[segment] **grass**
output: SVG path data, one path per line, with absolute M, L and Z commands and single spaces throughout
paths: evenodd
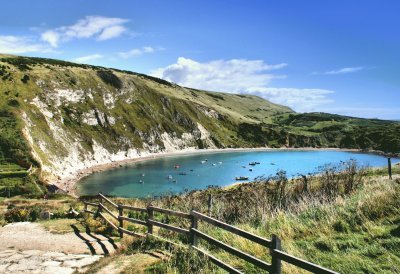
M 394 168 L 394 181 L 382 175 L 385 169 L 359 170 L 350 162 L 344 172 L 330 168 L 328 174 L 307 177 L 307 192 L 303 178 L 287 180 L 282 172 L 271 178 L 265 178 L 256 183 L 243 184 L 225 189 L 215 188 L 152 200 L 113 198 L 115 202 L 143 207 L 150 202 L 156 206 L 188 212 L 193 207 L 202 212 L 207 212 L 207 203 L 208 195 L 212 194 L 214 203 L 211 212 L 211 216 L 268 239 L 273 233 L 281 237 L 283 250 L 291 254 L 342 273 L 395 273 L 400 271 L 400 187 L 399 167 Z M 126 236 L 120 241 L 122 247 L 119 253 L 92 265 L 88 273 L 115 268 L 124 273 L 183 273 L 224 273 L 220 269 L 194 251 L 184 248 L 188 242 L 187 238 L 162 229 L 154 229 L 156 234 L 180 245 L 175 245 L 150 237 L 143 239 Z M 71 231 L 70 224 L 76 224 L 82 228 L 87 225 L 95 232 L 117 236 L 116 232 L 111 230 L 100 219 L 86 218 L 82 220 L 67 219 L 65 213 L 70 206 L 79 211 L 84 207 L 81 203 L 67 196 L 56 196 L 47 201 L 42 199 L 21 197 L 5 198 L 0 199 L 0 211 L 6 212 L 11 204 L 23 209 L 38 208 L 55 213 L 56 220 L 39 221 L 45 228 L 54 233 L 65 233 Z M 211 236 L 268 262 L 271 260 L 268 249 L 199 221 L 199 229 Z M 199 246 L 210 253 L 246 273 L 260 273 L 259 269 L 201 240 Z M 156 213 L 154 219 L 181 227 L 190 227 L 190 222 Z M 283 273 L 307 273 L 291 265 L 283 263 Z M 125 223 L 125 228 L 141 233 L 146 233 L 146 228 Z M 144 220 L 145 216 L 132 211 L 125 211 L 126 216 Z M 338 188 L 329 182 L 337 182 Z
M 342 173 L 335 173 L 336 178 L 329 176 L 308 177 L 308 194 L 301 191 L 300 186 L 305 184 L 298 179 L 288 182 L 280 203 L 275 203 L 273 198 L 276 192 L 270 190 L 280 186 L 267 179 L 268 183 L 246 184 L 227 189 L 212 189 L 194 192 L 181 196 L 167 197 L 151 202 L 164 208 L 171 208 L 187 212 L 192 206 L 203 212 L 207 212 L 206 200 L 209 194 L 213 194 L 214 205 L 210 215 L 265 238 L 271 238 L 272 233 L 281 237 L 283 250 L 291 254 L 342 273 L 395 273 L 400 271 L 400 198 L 400 176 L 394 175 L 397 180 L 388 180 L 386 176 L 377 175 L 381 172 L 374 169 L 375 174 L 361 170 L 360 177 L 354 177 L 350 168 L 345 177 Z M 212 273 L 221 271 L 197 254 L 185 249 L 168 247 L 162 242 L 150 238 L 129 243 L 125 254 L 137 254 L 150 250 L 166 250 L 171 253 L 171 257 L 157 263 L 149 270 L 158 273 Z M 200 222 L 198 228 L 211 236 L 268 262 L 270 262 L 269 250 L 230 233 Z M 260 273 L 259 269 L 219 249 L 215 248 L 200 240 L 200 246 L 212 254 L 246 273 Z M 175 242 L 187 243 L 187 239 L 161 229 L 155 233 Z M 154 218 L 185 228 L 191 225 L 172 217 L 167 220 L 161 214 Z M 120 203 L 144 206 L 148 201 L 115 198 Z M 283 262 L 284 273 L 306 273 L 306 272 Z M 326 188 L 333 187 L 325 180 L 333 180 L 341 186 L 337 191 L 326 191 Z M 347 190 L 346 185 L 351 175 L 354 181 L 352 190 Z M 270 189 L 266 192 L 260 191 L 266 187 Z M 275 181 L 280 177 L 274 177 Z
M 52 59 L 0 55 L 0 95 L 5 99 L 0 101 L 0 164 L 16 164 L 27 170 L 32 166 L 38 180 L 57 180 L 55 173 L 66 157 L 77 154 L 79 158 L 92 157 L 94 142 L 111 153 L 125 152 L 131 149 L 144 150 L 151 146 L 159 150 L 166 149 L 162 136 L 163 132 L 180 139 L 183 133 L 191 133 L 195 137 L 184 145 L 192 147 L 207 148 L 213 145 L 220 148 L 231 147 L 336 147 L 380 150 L 393 153 L 400 153 L 400 122 L 371 119 L 362 119 L 322 113 L 299 114 L 286 107 L 269 102 L 257 96 L 210 92 L 181 87 L 156 78 L 132 72 L 78 64 Z M 81 100 L 75 102 L 66 100 L 57 95 L 58 90 L 83 91 Z M 29 191 L 40 193 L 41 186 L 36 188 L 37 182 L 26 187 L 20 182 L 12 194 L 17 195 Z M 87 125 L 82 118 L 91 112 L 95 113 L 95 119 L 99 125 Z M 211 134 L 209 141 L 202 140 L 198 128 L 199 123 Z M 15 173 L 2 173 L 3 177 L 10 178 L 19 174 Z M 105 98 L 112 98 L 113 103 L 107 103 Z M 53 170 L 48 173 L 43 167 Z M 0 185 L 7 184 L 1 181 Z
M 60 234 L 70 233 L 72 232 L 71 225 L 75 225 L 80 231 L 85 231 L 85 229 L 80 222 L 75 219 L 51 219 L 49 220 L 43 220 L 38 222 L 38 223 L 51 233 Z

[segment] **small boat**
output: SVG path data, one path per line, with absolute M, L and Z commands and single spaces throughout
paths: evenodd
M 222 164 L 224 162 L 218 162 L 218 164 Z
M 195 170 L 191 169 L 189 170 L 192 172 Z
M 246 168 L 246 166 L 242 166 L 242 168 Z
M 270 165 L 275 165 L 275 163 L 271 162 Z
M 143 177 L 146 175 L 143 173 L 140 175 Z
M 203 164 L 207 162 L 204 160 L 200 162 L 202 163 L 200 164 Z
M 235 180 L 248 180 L 249 178 L 250 177 L 242 176 L 238 176 L 240 177 L 235 177 Z
M 141 184 L 144 184 L 144 180 L 139 180 L 140 185 Z
M 173 179 L 172 182 L 175 183 L 178 181 L 175 179 Z
M 168 175 L 167 178 L 168 179 L 170 180 L 173 179 L 172 175 Z
M 216 163 L 211 164 L 214 166 L 216 166 Z
M 250 167 L 249 171 L 253 171 L 252 167 L 251 169 Z
M 254 166 L 258 163 L 255 162 L 250 162 L 249 165 Z
M 180 172 L 179 175 L 187 175 L 187 173 L 185 172 Z
M 174 168 L 176 169 L 180 168 L 180 165 L 175 165 Z

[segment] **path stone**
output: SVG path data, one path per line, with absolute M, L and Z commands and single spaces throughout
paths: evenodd
M 75 272 L 83 272 L 92 264 L 108 253 L 115 253 L 115 248 L 106 237 L 101 236 L 94 234 L 87 234 L 83 231 L 78 234 L 73 233 L 57 234 L 53 234 L 43 229 L 39 224 L 35 223 L 24 222 L 11 224 L 0 228 L 0 273 L 15 274 L 19 273 L 56 274 L 71 274 Z M 90 255 L 89 244 L 94 251 L 97 255 Z
M 104 256 L 98 255 L 74 254 L 67 254 L 59 252 L 49 252 L 34 250 L 30 250 L 18 251 L 13 250 L 6 252 L 10 257 L 0 257 L 0 273 L 36 273 L 45 274 L 74 273 L 75 271 L 82 272 L 84 268 L 97 261 Z

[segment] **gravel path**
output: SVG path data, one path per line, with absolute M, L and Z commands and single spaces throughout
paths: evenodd
M 47 231 L 36 223 L 23 222 L 10 224 L 0 228 L 0 273 L 73 273 L 74 271 L 83 272 L 87 266 L 98 260 L 106 254 L 115 252 L 116 247 L 109 239 L 101 235 L 89 234 L 75 230 L 75 233 L 53 234 Z

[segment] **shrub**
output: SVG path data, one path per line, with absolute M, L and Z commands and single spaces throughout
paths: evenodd
M 5 220 L 10 223 L 13 222 L 19 222 L 28 221 L 29 213 L 29 211 L 25 208 L 16 208 L 18 207 L 8 210 L 5 214 Z
M 22 82 L 26 84 L 30 79 L 31 78 L 27 75 L 24 75 L 22 79 L 21 80 Z
M 106 70 L 101 70 L 97 71 L 98 78 L 99 76 L 103 82 L 114 87 L 118 89 L 122 88 L 122 82 L 113 72 Z

